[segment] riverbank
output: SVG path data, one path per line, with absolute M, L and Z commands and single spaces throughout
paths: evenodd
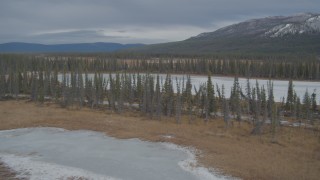
M 277 143 L 271 143 L 271 136 L 267 126 L 265 130 L 266 133 L 261 136 L 253 136 L 249 134 L 253 127 L 249 124 L 243 122 L 240 127 L 235 123 L 233 128 L 225 129 L 223 121 L 217 119 L 205 124 L 202 119 L 197 119 L 194 124 L 187 124 L 187 118 L 179 125 L 174 123 L 174 119 L 150 120 L 149 118 L 139 115 L 139 112 L 129 112 L 121 115 L 105 110 L 95 110 L 84 108 L 80 110 L 71 110 L 63 109 L 55 104 L 47 103 L 42 105 L 36 104 L 22 100 L 16 101 L 0 101 L 0 130 L 30 127 L 57 127 L 72 130 L 84 129 L 102 132 L 118 138 L 139 138 L 143 140 L 158 142 L 170 142 L 185 146 L 192 146 L 202 151 L 198 156 L 199 161 L 202 165 L 216 169 L 225 174 L 246 179 L 317 179 L 320 175 L 320 151 L 319 132 L 308 130 L 301 128 L 281 127 L 277 129 L 276 137 Z

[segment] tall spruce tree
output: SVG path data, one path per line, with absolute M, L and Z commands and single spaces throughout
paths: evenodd
M 163 98 L 162 100 L 163 104 L 164 112 L 166 116 L 170 116 L 172 115 L 174 106 L 173 107 L 174 99 L 174 94 L 173 90 L 172 81 L 170 74 L 167 74 L 163 88 Z
M 311 119 L 311 114 L 310 110 L 311 104 L 311 99 L 307 88 L 306 91 L 304 95 L 303 102 L 303 109 L 304 115 L 305 121 L 306 119 L 305 126 L 307 123 L 307 121 Z
M 181 123 L 181 115 L 182 105 L 181 90 L 181 80 L 178 81 L 177 77 L 176 80 L 176 86 L 177 90 L 176 99 L 176 123 L 179 124 Z
M 209 115 L 216 112 L 216 102 L 215 97 L 214 86 L 211 79 L 211 75 L 209 72 L 208 76 L 207 83 L 206 91 L 207 89 L 207 95 L 208 107 L 209 105 L 208 110 Z
M 286 110 L 289 110 L 291 112 L 293 110 L 294 102 L 294 96 L 293 83 L 291 78 L 289 81 L 287 95 L 286 106 Z
M 190 75 L 187 75 L 187 79 L 186 86 L 184 93 L 184 97 L 185 99 L 184 101 L 186 102 L 187 110 L 189 117 L 189 122 L 190 124 L 193 120 L 193 104 L 192 87 L 191 79 Z
M 225 90 L 224 85 L 222 85 L 221 94 L 222 98 L 223 116 L 225 124 L 225 127 L 226 129 L 229 128 L 230 124 L 230 116 L 229 103 L 225 96 Z
M 155 94 L 154 99 L 156 100 L 154 100 L 156 108 L 156 115 L 158 120 L 161 120 L 162 110 L 162 96 L 161 94 L 160 79 L 158 74 L 156 80 Z
M 311 108 L 314 114 L 317 110 L 317 104 L 316 95 L 316 91 L 315 89 L 311 95 Z

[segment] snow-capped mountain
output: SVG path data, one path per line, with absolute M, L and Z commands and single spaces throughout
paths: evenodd
M 246 21 L 219 29 L 216 31 L 207 33 L 203 33 L 189 39 L 200 39 L 226 36 L 224 37 L 239 36 L 246 36 L 267 37 L 282 37 L 286 35 L 309 34 L 320 33 L 320 14 L 308 13 L 302 13 L 297 15 L 289 16 L 277 16 L 269 17 L 258 19 L 254 19 Z
M 189 54 L 207 54 L 219 52 L 238 52 L 279 53 L 320 54 L 320 13 L 302 13 L 290 16 L 275 16 L 249 20 L 224 27 L 212 32 L 206 32 L 190 38 L 183 41 L 151 45 L 136 49 L 141 52 L 156 53 Z

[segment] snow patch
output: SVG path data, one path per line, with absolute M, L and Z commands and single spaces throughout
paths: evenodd
M 316 21 L 320 19 L 320 15 L 318 16 L 316 16 L 308 19 L 307 22 L 311 22 Z
M 105 176 L 87 171 L 83 169 L 65 166 L 60 165 L 46 162 L 38 161 L 37 162 L 36 157 L 26 156 L 21 156 L 10 154 L 0 154 L 0 160 L 6 165 L 18 173 L 16 177 L 24 179 L 25 178 L 32 180 L 44 180 L 42 179 L 50 180 L 54 180 L 58 179 L 65 180 L 74 178 L 77 179 L 99 180 L 117 180 L 114 178 Z
M 165 135 L 162 135 L 163 138 L 170 139 L 174 138 L 174 136 L 169 134 Z
M 281 24 L 274 27 L 265 33 L 266 36 L 273 37 L 281 37 L 290 34 L 300 34 L 309 33 L 320 32 L 320 15 L 311 17 L 311 14 L 309 18 L 301 22 L 292 24 Z

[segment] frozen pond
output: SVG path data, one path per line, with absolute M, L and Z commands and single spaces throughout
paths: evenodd
M 319 96 L 320 86 L 320 82 L 304 81 L 293 81 L 294 89 L 302 101 L 305 92 L 308 88 L 309 94 L 311 94 L 315 91 L 318 98 Z M 275 101 L 280 102 L 282 97 L 287 97 L 288 83 L 290 82 L 287 80 L 272 80 L 274 87 L 274 97 Z M 223 84 L 225 88 L 225 93 L 226 97 L 230 97 L 231 88 L 233 85 L 234 77 L 226 77 L 212 76 L 212 80 L 216 91 L 216 86 L 217 84 L 221 90 Z M 200 84 L 207 83 L 207 76 L 190 75 L 192 84 L 195 88 L 199 89 Z M 250 80 L 250 84 L 255 87 L 256 83 L 256 80 L 258 81 L 260 87 L 264 86 L 267 91 L 267 83 L 269 80 L 264 79 L 254 79 L 254 78 Z M 173 82 L 174 91 L 176 88 L 176 79 L 181 80 L 181 82 L 184 77 L 186 83 L 186 75 L 171 75 Z M 239 78 L 239 84 L 245 94 L 245 90 L 247 83 L 247 78 Z M 163 83 L 164 83 L 166 76 L 165 74 L 159 74 L 160 78 L 161 78 Z M 104 79 L 109 79 L 109 74 L 103 74 Z M 89 74 L 88 77 L 93 78 L 95 74 Z M 60 75 L 58 80 L 62 80 L 62 75 Z M 151 74 L 155 77 L 158 76 L 155 74 Z M 146 74 L 141 73 L 142 76 Z M 193 87 L 192 91 L 195 92 Z
M 121 140 L 107 136 L 101 133 L 90 131 L 68 131 L 63 129 L 53 128 L 27 128 L 20 129 L 0 131 L 0 160 L 13 169 L 19 172 L 19 176 L 31 179 L 68 179 L 68 177 L 81 177 L 89 179 L 132 179 L 141 180 L 145 179 L 162 180 L 168 179 L 183 180 L 227 179 L 229 178 L 217 175 L 205 168 L 201 167 L 195 167 L 196 162 L 195 157 L 191 150 L 167 143 L 155 143 L 143 141 L 136 139 Z

